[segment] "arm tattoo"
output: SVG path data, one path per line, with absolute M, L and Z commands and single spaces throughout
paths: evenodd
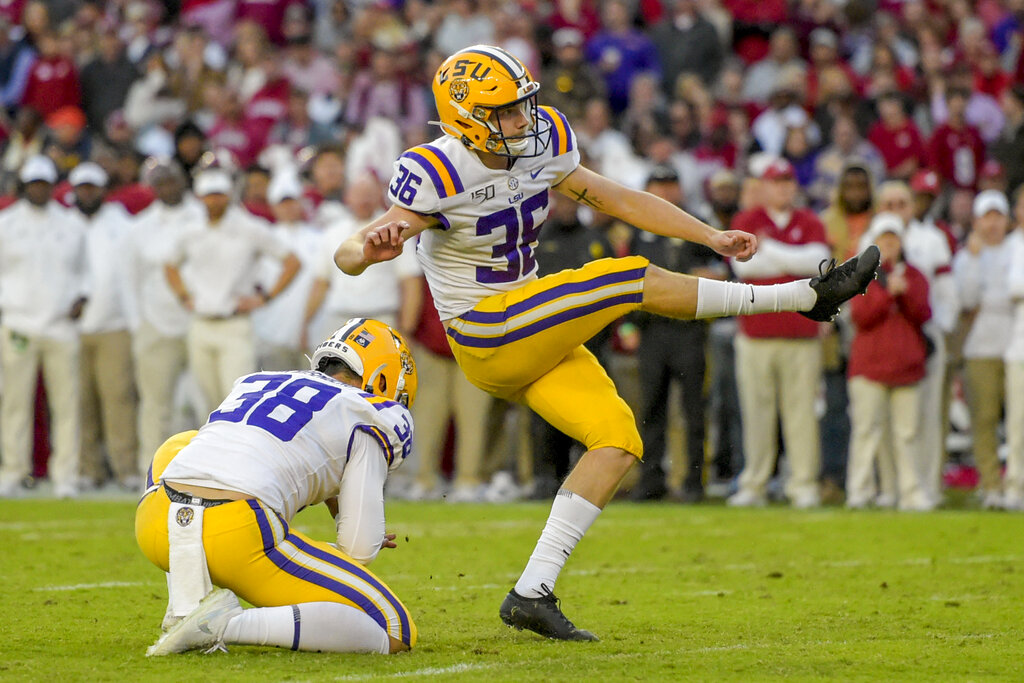
M 582 191 L 570 190 L 574 200 L 582 204 L 585 204 L 599 211 L 603 211 L 602 202 L 593 195 L 587 195 L 587 188 L 583 188 Z

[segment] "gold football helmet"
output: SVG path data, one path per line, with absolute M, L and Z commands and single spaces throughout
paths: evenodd
M 538 116 L 536 95 L 541 85 L 532 79 L 528 69 L 520 60 L 501 48 L 487 45 L 474 45 L 455 53 L 442 63 L 433 79 L 432 89 L 440 120 L 439 124 L 446 134 L 454 136 L 471 148 L 506 157 L 534 157 L 542 154 L 550 142 L 551 124 Z M 496 110 L 521 106 L 523 113 L 531 123 L 529 129 L 520 136 L 506 136 L 501 132 Z
M 317 346 L 311 359 L 311 369 L 317 370 L 323 358 L 334 358 L 340 360 L 361 378 L 361 386 L 364 391 L 401 403 L 408 408 L 412 406 L 417 391 L 418 375 L 409 347 L 398 332 L 379 320 L 354 317 Z

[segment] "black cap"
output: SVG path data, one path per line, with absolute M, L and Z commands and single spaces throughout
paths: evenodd
M 657 164 L 652 169 L 647 179 L 647 183 L 658 182 L 679 182 L 679 177 L 678 173 L 674 167 L 668 164 Z

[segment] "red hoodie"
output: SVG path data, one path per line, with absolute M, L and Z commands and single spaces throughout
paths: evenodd
M 932 316 L 928 300 L 928 283 L 923 274 L 908 264 L 905 273 L 909 287 L 903 294 L 893 297 L 879 280 L 871 282 L 864 296 L 855 297 L 851 302 L 852 317 L 856 330 L 851 349 L 848 368 L 849 377 L 860 376 L 888 386 L 904 386 L 916 383 L 924 377 L 927 354 L 922 326 Z M 882 269 L 887 276 L 892 270 L 891 266 L 883 265 Z

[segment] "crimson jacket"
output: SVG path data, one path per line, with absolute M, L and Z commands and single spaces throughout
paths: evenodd
M 922 326 L 932 316 L 928 300 L 928 283 L 923 274 L 908 264 L 906 270 L 908 290 L 894 298 L 883 285 L 884 279 L 893 269 L 887 264 L 882 267 L 878 280 L 870 283 L 864 296 L 855 297 L 851 302 L 852 319 L 856 329 L 849 358 L 848 373 L 850 377 L 859 376 L 890 386 L 904 386 L 916 383 L 924 377 L 927 352 Z

